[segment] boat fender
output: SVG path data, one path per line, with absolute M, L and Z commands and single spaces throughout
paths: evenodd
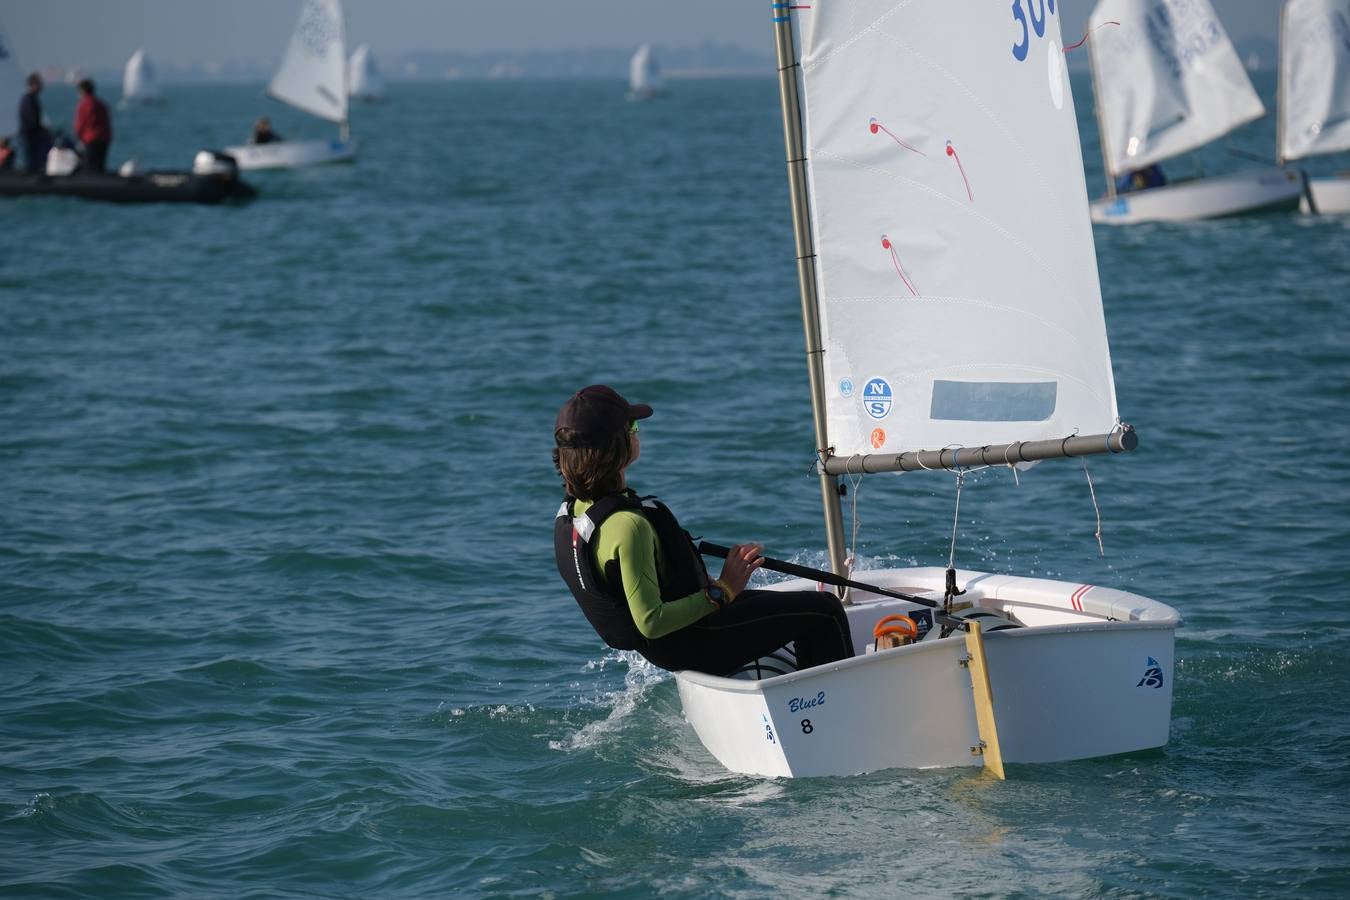
M 197 153 L 193 160 L 192 173 L 196 175 L 211 176 L 219 176 L 229 178 L 237 177 L 238 168 L 235 159 L 228 154 L 218 151 L 203 149 Z
M 131 177 L 140 174 L 141 170 L 138 160 L 132 158 L 125 161 L 118 169 L 118 174 L 123 177 Z
M 874 650 L 885 649 L 903 646 L 912 643 L 918 639 L 918 626 L 909 616 L 901 614 L 893 614 L 884 617 L 876 623 L 873 630 L 874 640 Z
M 49 150 L 46 162 L 46 174 L 50 176 L 67 176 L 73 174 L 79 166 L 80 159 L 77 153 L 73 148 L 57 146 Z

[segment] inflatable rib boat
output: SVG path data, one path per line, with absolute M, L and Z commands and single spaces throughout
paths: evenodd
M 191 171 L 171 170 L 136 172 L 132 174 L 76 172 L 68 174 L 34 174 L 12 171 L 0 171 L 0 197 L 41 196 L 60 196 L 119 203 L 152 203 L 167 202 L 212 204 L 247 201 L 256 196 L 255 189 L 239 178 L 236 165 L 229 156 L 211 151 L 203 151 L 198 154 Z

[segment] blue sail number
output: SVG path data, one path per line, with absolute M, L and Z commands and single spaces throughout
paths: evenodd
M 1026 10 L 1023 9 L 1023 0 L 1013 0 L 1011 9 L 1014 22 L 1021 25 L 1022 39 L 1012 47 L 1013 56 L 1019 61 L 1025 61 L 1030 48 L 1031 32 L 1038 38 L 1044 38 L 1047 15 L 1047 6 L 1049 14 L 1055 14 L 1055 0 L 1026 0 Z

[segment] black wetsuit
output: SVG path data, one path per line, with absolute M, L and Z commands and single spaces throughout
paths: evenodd
M 845 610 L 834 594 L 812 591 L 790 592 L 746 590 L 721 609 L 710 608 L 709 614 L 662 637 L 648 638 L 638 630 L 624 593 L 616 560 L 603 569 L 597 566 L 593 547 L 604 520 L 621 509 L 642 514 L 654 530 L 661 563 L 657 575 L 664 603 L 701 591 L 708 578 L 692 542 L 668 508 L 651 498 L 640 498 L 630 491 L 600 499 L 586 514 L 592 528 L 589 542 L 579 534 L 572 517 L 572 498 L 566 499 L 555 521 L 555 553 L 558 569 L 588 620 L 606 643 L 618 649 L 635 650 L 656 665 L 669 670 L 689 669 L 725 676 L 792 643 L 799 670 L 853 656 L 852 641 Z

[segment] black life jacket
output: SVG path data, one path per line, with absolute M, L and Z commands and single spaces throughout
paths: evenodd
M 580 518 L 573 515 L 575 498 L 565 497 L 554 521 L 555 555 L 559 573 L 567 584 L 586 618 L 602 639 L 614 649 L 640 649 L 648 641 L 638 629 L 628 606 L 617 561 L 610 560 L 603 572 L 598 570 L 591 542 L 604 521 L 615 512 L 626 510 L 639 513 L 652 525 L 657 538 L 659 567 L 658 577 L 662 602 L 669 602 L 702 590 L 708 580 L 707 572 L 692 540 L 667 507 L 653 497 L 639 497 L 630 490 L 600 498 Z

